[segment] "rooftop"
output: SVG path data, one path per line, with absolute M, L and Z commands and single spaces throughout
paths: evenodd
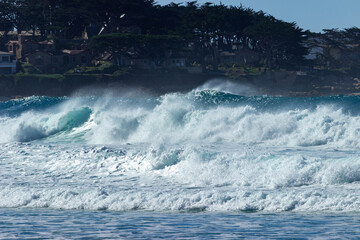
M 52 41 L 44 40 L 46 41 L 42 41 L 38 42 L 38 44 L 45 45 L 52 45 L 56 44 Z
M 12 53 L 8 52 L 6 52 L 0 51 L 0 54 L 3 55 L 12 55 Z
M 85 52 L 85 50 L 71 50 L 63 49 L 62 52 L 63 53 L 71 55 L 75 55 Z

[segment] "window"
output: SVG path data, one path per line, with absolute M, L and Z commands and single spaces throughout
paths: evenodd
M 2 62 L 10 62 L 10 56 L 2 56 Z

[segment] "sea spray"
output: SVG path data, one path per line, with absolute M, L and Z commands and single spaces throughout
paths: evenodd
M 253 87 L 249 84 L 242 84 L 233 82 L 228 80 L 220 79 L 213 79 L 196 88 L 194 91 L 197 92 L 205 90 L 213 90 L 217 92 L 230 93 L 235 95 L 244 96 L 256 96 L 260 95 L 259 91 L 255 88 Z
M 340 96 L 311 98 L 295 98 L 260 96 L 244 96 L 205 88 L 186 93 L 171 93 L 159 97 L 81 96 L 61 98 L 33 97 L 1 103 L 0 116 L 0 207 L 43 207 L 61 209 L 119 210 L 202 211 L 261 211 L 265 212 L 292 211 L 315 212 L 319 211 L 358 212 L 360 205 L 359 189 L 360 185 L 359 97 Z

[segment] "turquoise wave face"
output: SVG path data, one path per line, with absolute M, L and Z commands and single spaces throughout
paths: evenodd
M 360 96 L 338 96 L 303 98 L 297 98 L 266 96 L 244 96 L 213 90 L 201 90 L 184 94 L 178 93 L 168 94 L 155 98 L 129 98 L 102 96 L 98 97 L 64 97 L 60 98 L 42 97 L 32 97 L 0 103 L 0 126 L 3 130 L 0 134 L 0 142 L 11 142 L 15 141 L 24 142 L 42 139 L 44 141 L 52 139 L 56 136 L 56 141 L 75 141 L 100 144 L 167 142 L 171 143 L 190 142 L 234 142 L 244 144 L 265 144 L 279 146 L 342 146 L 355 147 L 360 146 Z
M 81 126 L 83 124 L 88 121 L 91 113 L 91 109 L 87 107 L 86 107 L 81 108 L 72 110 L 58 120 L 58 125 L 57 129 L 60 131 L 66 130 L 70 130 L 77 127 Z

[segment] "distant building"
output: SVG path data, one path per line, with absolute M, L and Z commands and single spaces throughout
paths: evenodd
M 164 58 L 156 60 L 150 58 L 146 56 L 142 56 L 137 52 L 129 52 L 121 54 L 114 54 L 106 52 L 104 53 L 94 61 L 94 65 L 100 64 L 103 61 L 107 61 L 120 66 L 130 66 L 143 69 L 157 69 L 168 68 L 166 69 L 182 68 L 186 67 L 186 57 L 181 54 L 177 53 L 175 54 L 171 51 L 169 51 Z
M 162 67 L 169 68 L 181 68 L 186 66 L 186 59 L 181 57 L 171 57 L 173 58 L 169 58 L 164 61 L 162 65 L 164 66 Z
M 6 43 L 6 47 L 8 51 L 9 52 L 11 52 L 16 58 L 16 53 L 19 47 L 18 41 L 16 40 L 10 40 L 10 41 Z
M 40 70 L 44 72 L 56 72 L 58 68 L 59 60 L 58 56 L 54 55 L 53 53 L 42 51 L 37 51 L 28 54 L 24 57 L 24 61 L 31 64 Z
M 23 39 L 31 39 L 40 41 L 41 35 L 39 31 L 34 31 L 36 32 L 30 31 L 21 31 L 20 33 L 17 31 L 0 31 L 0 36 L 2 37 L 6 37 L 9 42 L 10 41 L 18 41 L 20 37 Z M 6 36 L 5 35 L 6 32 Z
M 155 69 L 156 67 L 156 66 L 155 62 L 149 59 L 145 58 L 135 58 L 130 60 L 130 65 L 136 67 L 144 69 Z
M 69 50 L 65 49 L 61 51 L 62 53 L 62 64 L 69 67 L 83 66 L 88 65 L 91 63 L 91 57 L 88 51 L 84 50 Z
M 18 41 L 17 46 L 14 46 L 13 49 L 16 47 L 16 57 L 17 59 L 21 59 L 25 57 L 27 55 L 34 52 L 39 51 L 47 52 L 52 53 L 56 52 L 56 46 L 54 42 L 52 41 L 35 41 L 31 39 L 22 39 Z
M 222 51 L 218 54 L 219 62 L 222 63 L 227 64 L 231 64 L 236 63 L 236 54 L 234 52 Z
M 217 55 L 218 61 L 219 63 L 230 64 L 234 64 L 234 63 L 242 65 L 253 64 L 257 63 L 260 59 L 260 58 L 259 54 L 252 50 L 248 49 L 239 49 L 233 52 L 225 51 L 219 51 Z
M 16 31 L 0 31 L 0 35 L 3 39 L 4 37 L 8 39 L 6 40 L 17 40 L 18 36 L 18 32 Z
M 359 44 L 355 43 L 347 43 L 337 42 L 335 38 L 332 42 L 332 40 L 320 35 L 320 36 L 311 37 L 306 40 L 303 45 L 309 49 L 308 54 L 304 56 L 306 60 L 311 60 L 316 66 L 325 67 L 330 67 L 353 66 L 358 66 L 360 63 L 360 48 Z
M 36 31 L 35 32 L 31 31 L 22 31 L 19 35 L 17 31 L 11 31 L 7 33 L 8 42 L 6 44 L 7 50 L 15 56 L 17 60 L 22 60 L 23 57 L 30 53 L 37 51 L 42 51 L 55 52 L 56 50 L 55 45 L 53 41 L 40 41 L 41 39 L 40 32 Z M 0 32 L 0 35 L 4 35 L 6 32 Z
M 17 62 L 14 58 L 13 54 L 9 52 L 1 52 L 0 50 L 0 74 L 9 74 L 16 73 L 16 62 Z
M 79 66 L 85 66 L 91 64 L 91 58 L 88 52 L 84 50 L 63 50 L 60 52 L 56 52 L 40 51 L 40 50 L 26 55 L 25 60 L 26 62 L 31 64 L 40 70 L 44 72 L 53 73 L 69 69 L 75 68 Z

